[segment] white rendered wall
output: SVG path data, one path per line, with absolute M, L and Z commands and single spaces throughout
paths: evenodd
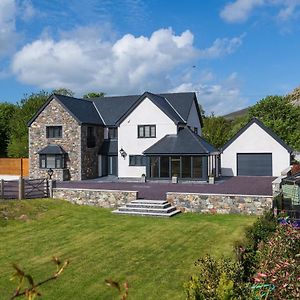
M 198 128 L 198 133 L 201 137 L 202 133 L 202 130 L 199 118 L 196 107 L 194 100 L 187 120 L 187 125 L 191 126 L 191 128 L 193 131 L 195 126 L 196 127 Z
M 237 153 L 272 153 L 273 176 L 280 176 L 282 170 L 288 168 L 290 164 L 290 155 L 288 151 L 259 126 L 255 122 L 230 145 L 225 149 L 221 156 L 222 176 L 237 176 Z
M 147 149 L 166 135 L 169 134 L 177 134 L 177 127 L 173 121 L 155 105 L 152 101 L 147 98 L 145 98 L 125 120 L 120 125 L 118 133 L 118 150 L 123 148 L 127 154 L 125 159 L 121 157 L 118 151 L 118 177 L 139 177 L 143 174 L 146 174 L 146 167 L 142 166 L 141 167 L 135 166 L 129 166 L 129 155 L 142 155 L 143 151 Z M 138 138 L 138 125 L 156 125 L 156 138 Z

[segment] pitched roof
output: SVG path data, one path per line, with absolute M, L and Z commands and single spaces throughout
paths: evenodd
M 260 127 L 274 139 L 281 145 L 290 153 L 294 152 L 293 151 L 293 149 L 286 144 L 282 139 L 269 128 L 263 124 L 260 120 L 256 118 L 252 118 L 249 122 L 236 133 L 221 149 L 222 152 L 231 144 L 241 135 L 253 124 L 255 123 L 256 124 Z
M 46 102 L 27 124 L 30 126 L 38 116 L 50 102 L 54 99 L 58 101 L 75 119 L 80 124 L 87 124 L 104 125 L 102 120 L 94 106 L 93 102 L 89 100 L 76 98 L 57 94 L 52 94 Z
M 93 98 L 92 101 L 94 102 L 95 106 L 103 119 L 105 124 L 108 126 L 115 126 L 117 121 L 127 112 L 138 99 L 141 96 L 137 95 L 132 95 L 130 96 L 123 96 L 109 97 L 105 97 Z
M 38 154 L 64 154 L 68 153 L 60 146 L 55 144 L 50 144 L 48 145 L 39 151 L 38 150 Z
M 110 97 L 103 97 L 88 99 L 82 99 L 55 94 L 51 95 L 48 100 L 28 123 L 28 127 L 50 102 L 54 98 L 81 124 L 91 124 L 111 126 L 117 126 L 141 103 L 146 96 L 177 124 L 180 123 L 186 123 L 193 103 L 197 104 L 196 96 L 194 92 L 183 93 L 154 94 L 146 91 L 143 95 L 118 96 Z M 202 123 L 202 119 L 198 105 L 196 106 L 200 122 Z
M 185 127 L 180 130 L 177 134 L 167 135 L 143 152 L 146 155 L 164 155 L 168 154 L 179 155 L 193 155 L 208 154 L 218 152 L 216 148 L 211 145 L 204 139 L 190 130 L 189 128 Z

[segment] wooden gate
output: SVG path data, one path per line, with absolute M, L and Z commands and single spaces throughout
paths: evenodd
M 24 196 L 25 200 L 27 197 L 28 199 L 33 198 L 45 198 L 49 197 L 49 186 L 48 179 L 42 178 L 40 179 L 28 179 L 24 180 Z
M 49 183 L 48 179 L 43 178 L 37 179 L 26 179 L 20 178 L 19 180 L 9 181 L 0 180 L 0 199 L 26 199 L 41 198 L 45 198 L 49 197 L 50 193 L 49 188 Z

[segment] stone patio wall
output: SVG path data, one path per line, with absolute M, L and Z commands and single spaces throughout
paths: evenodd
M 214 194 L 186 193 L 167 192 L 167 201 L 174 205 L 179 209 L 184 212 L 218 213 L 221 214 L 237 214 L 258 215 L 262 215 L 264 211 L 271 209 L 273 200 L 272 196 L 236 195 Z
M 100 207 L 107 208 L 117 208 L 124 205 L 129 202 L 138 198 L 138 191 L 107 190 L 86 189 L 64 188 L 53 188 L 53 198 L 62 199 L 66 200 L 72 203 L 80 205 L 87 205 Z

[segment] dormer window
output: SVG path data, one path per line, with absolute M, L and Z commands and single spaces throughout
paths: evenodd
M 198 128 L 196 127 L 194 127 L 194 133 L 198 134 Z
M 62 126 L 47 126 L 46 129 L 46 137 L 49 138 L 62 138 Z

